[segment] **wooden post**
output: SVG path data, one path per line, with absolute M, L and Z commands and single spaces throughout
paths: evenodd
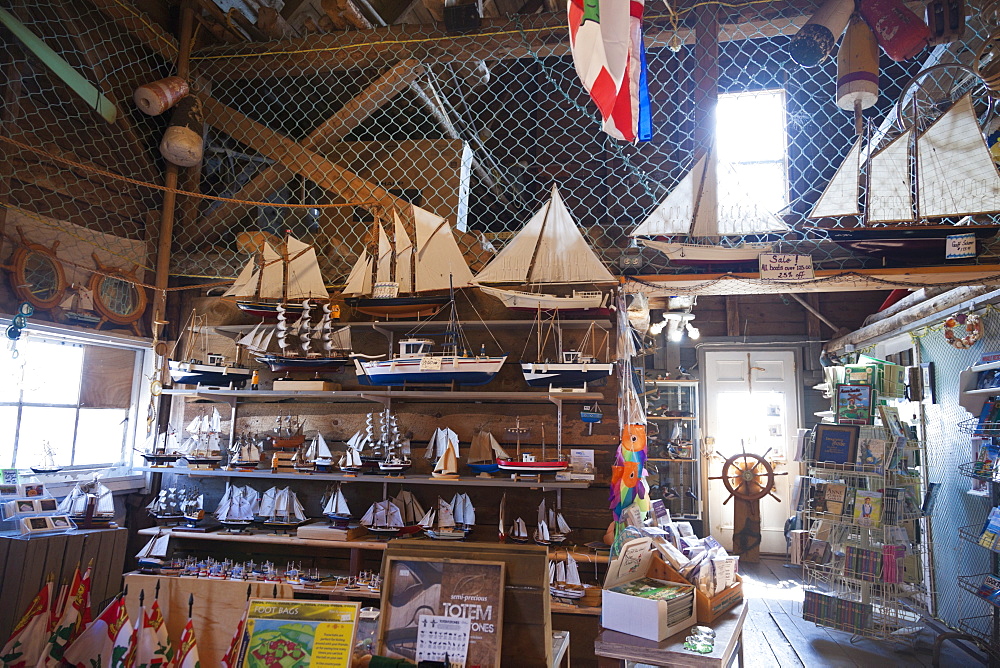
M 726 325 L 726 335 L 729 337 L 738 337 L 740 333 L 739 303 L 738 297 L 731 295 L 725 295 Z
M 806 309 L 806 315 L 807 335 L 809 339 L 819 339 L 821 335 L 820 319 L 812 312 Z M 806 295 L 806 301 L 816 312 L 820 312 L 820 300 L 819 293 L 811 293 Z
M 760 562 L 761 524 L 760 505 L 759 500 L 749 501 L 734 497 L 733 552 L 740 556 L 741 561 L 755 563 Z

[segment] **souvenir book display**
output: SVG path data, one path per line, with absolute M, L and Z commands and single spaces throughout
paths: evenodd
M 807 464 L 808 475 L 798 477 L 792 494 L 800 536 L 792 536 L 807 581 L 817 584 L 815 591 L 807 591 L 802 608 L 803 619 L 826 627 L 873 639 L 891 640 L 910 636 L 923 628 L 917 610 L 930 604 L 923 573 L 929 548 L 926 517 L 933 507 L 939 485 L 925 485 L 920 468 L 925 460 L 924 445 L 888 398 L 875 392 L 886 372 L 873 357 L 828 376 L 850 381 L 835 384 L 831 393 L 832 412 L 839 423 L 818 423 L 811 438 L 803 441 L 802 460 Z

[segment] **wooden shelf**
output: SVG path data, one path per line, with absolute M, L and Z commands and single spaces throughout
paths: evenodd
M 696 384 L 700 382 L 698 379 L 682 380 L 683 379 L 671 380 L 662 380 L 646 379 L 643 384 L 650 385 L 673 385 Z
M 396 320 L 392 321 L 350 321 L 332 323 L 337 327 L 347 326 L 358 329 L 385 330 L 395 332 L 405 332 L 419 328 L 423 332 L 433 331 L 440 332 L 447 330 L 450 325 L 448 320 Z M 479 320 L 462 321 L 462 327 L 468 329 L 506 329 L 537 326 L 534 318 L 525 319 L 491 320 L 486 322 Z M 579 329 L 588 328 L 592 325 L 598 329 L 607 330 L 611 328 L 610 319 L 593 318 L 585 317 L 578 319 L 561 319 L 558 325 L 564 329 Z M 253 329 L 256 324 L 248 325 L 223 325 L 211 326 L 215 331 L 223 335 L 235 338 Z
M 693 416 L 655 416 L 647 415 L 647 420 L 694 420 L 697 418 Z
M 696 459 L 692 458 L 680 458 L 676 459 L 666 458 L 647 458 L 647 461 L 652 462 L 677 463 L 693 463 L 697 461 Z
M 587 489 L 590 485 L 590 481 L 557 481 L 553 480 L 527 481 L 516 481 L 506 477 L 482 478 L 474 476 L 455 479 L 442 479 L 423 474 L 412 474 L 401 477 L 391 477 L 384 475 L 364 475 L 350 476 L 338 473 L 296 473 L 292 472 L 272 473 L 268 470 L 250 471 L 201 470 L 178 467 L 134 467 L 134 470 L 156 473 L 171 473 L 193 477 L 248 478 L 254 479 L 334 481 L 412 485 L 446 485 L 538 489 Z
M 599 606 L 587 607 L 589 606 L 581 606 L 563 603 L 553 600 L 550 605 L 550 612 L 553 614 L 569 614 L 591 616 L 600 616 L 602 608 Z
M 165 389 L 162 393 L 199 399 L 220 401 L 229 403 L 252 400 L 261 403 L 295 400 L 306 403 L 338 402 L 343 403 L 383 403 L 393 400 L 403 402 L 438 402 L 444 400 L 457 403 L 486 403 L 490 402 L 509 403 L 583 403 L 603 400 L 605 396 L 600 392 L 483 392 L 370 389 L 366 390 L 304 391 L 206 389 L 197 388 L 193 389 Z

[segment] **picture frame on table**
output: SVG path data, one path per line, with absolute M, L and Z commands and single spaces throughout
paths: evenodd
M 23 483 L 18 486 L 20 496 L 25 497 L 31 497 L 36 498 L 45 496 L 45 487 L 44 483 Z
M 860 425 L 850 424 L 842 424 L 820 423 L 815 426 L 815 441 L 813 455 L 813 459 L 818 466 L 827 465 L 833 465 L 853 467 L 857 457 L 857 450 L 860 431 Z
M 873 390 L 871 385 L 863 384 L 838 384 L 835 393 L 835 419 L 838 424 L 866 425 L 872 423 L 873 419 L 872 410 Z

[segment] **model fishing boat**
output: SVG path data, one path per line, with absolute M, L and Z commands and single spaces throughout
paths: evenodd
M 414 495 L 407 490 L 401 490 L 397 496 L 391 500 L 400 510 L 404 525 L 399 534 L 409 534 L 416 533 L 425 528 L 419 523 L 426 513 L 422 506 Z
M 870 143 L 863 156 L 860 142 L 854 145 L 809 215 L 812 219 L 849 216 L 860 217 L 860 227 L 824 229 L 831 239 L 848 248 L 886 259 L 913 261 L 944 260 L 949 235 L 974 234 L 977 248 L 983 240 L 995 236 L 1000 227 L 992 225 L 954 224 L 928 224 L 929 220 L 1000 212 L 1000 175 L 983 138 L 970 95 L 966 94 L 918 135 L 919 128 L 911 127 L 876 152 Z M 867 178 L 863 211 L 861 205 L 862 172 Z
M 271 243 L 264 241 L 255 256 L 241 271 L 234 283 L 223 295 L 237 298 L 237 306 L 243 311 L 258 317 L 276 318 L 279 305 L 286 311 L 297 313 L 303 309 L 302 300 L 328 300 L 329 296 L 318 263 L 315 249 L 288 234 L 279 252 Z
M 249 369 L 228 364 L 224 355 L 207 352 L 207 317 L 199 315 L 193 310 L 184 328 L 185 334 L 185 344 L 179 359 L 174 359 L 180 338 L 171 351 L 168 366 L 172 382 L 178 384 L 201 385 L 240 388 L 244 387 L 251 374 Z
M 436 461 L 431 475 L 436 478 L 449 479 L 458 479 L 458 471 L 459 440 L 456 433 L 447 428 L 438 428 L 430 440 L 425 454 L 425 458 Z
M 500 470 L 496 463 L 497 458 L 509 459 L 509 455 L 500 445 L 490 432 L 481 430 L 473 436 L 467 460 L 469 468 L 479 473 L 481 477 L 493 477 L 489 474 Z
M 176 430 L 168 425 L 167 431 L 154 443 L 152 451 L 143 452 L 142 455 L 148 465 L 152 467 L 164 467 L 170 465 L 182 456 L 181 447 L 176 434 Z
M 559 388 L 574 386 L 586 387 L 587 383 L 603 380 L 610 376 L 613 370 L 613 364 L 600 362 L 596 355 L 597 345 L 594 323 L 591 323 L 577 349 L 564 349 L 562 329 L 555 318 L 551 319 L 547 328 L 543 327 L 540 310 L 536 319 L 537 326 L 536 331 L 537 349 L 535 362 L 522 362 L 521 367 L 524 378 L 529 386 Z M 551 337 L 556 353 L 556 361 L 550 361 L 545 356 L 547 344 Z M 606 354 L 608 338 L 606 332 L 602 347 Z M 585 352 L 589 343 L 591 347 L 590 355 Z
M 330 303 L 321 304 L 322 314 L 320 321 L 314 327 L 311 322 L 312 303 L 307 299 L 302 302 L 302 308 L 298 319 L 289 325 L 286 318 L 286 309 L 282 306 L 277 307 L 277 325 L 260 323 L 237 341 L 237 345 L 241 346 L 275 372 L 293 372 L 297 371 L 326 372 L 340 371 L 344 365 L 350 361 L 351 339 L 349 325 L 333 329 Z M 280 352 L 270 352 L 271 341 L 276 341 Z
M 432 508 L 419 522 L 424 528 L 425 534 L 429 537 L 436 540 L 460 540 L 465 538 L 466 532 L 456 526 L 452 505 L 438 497 L 436 508 Z
M 544 435 L 544 426 L 542 426 L 541 453 L 541 460 L 536 459 L 533 454 L 521 451 L 521 436 L 527 433 L 527 429 L 520 426 L 519 418 L 517 418 L 517 425 L 508 431 L 517 437 L 516 450 L 517 460 L 503 459 L 497 458 L 498 467 L 502 470 L 528 475 L 536 475 L 544 473 L 552 473 L 568 469 L 568 462 L 559 457 L 554 460 L 548 460 L 546 453 L 546 447 Z
M 217 467 L 222 460 L 220 439 L 221 429 L 221 416 L 217 409 L 213 408 L 211 416 L 207 415 L 195 417 L 187 427 L 188 437 L 181 446 L 182 458 L 188 463 L 189 467 L 200 468 L 208 467 L 213 468 Z
M 363 251 L 349 276 L 343 293 L 347 302 L 359 311 L 370 315 L 393 318 L 433 316 L 450 301 L 450 289 L 471 286 L 472 274 L 446 220 L 419 207 L 410 205 L 415 235 L 415 244 L 397 211 L 393 210 L 393 239 L 389 238 L 381 221 L 374 222 L 373 247 Z
M 471 353 L 471 348 L 457 315 L 453 292 L 450 300 L 448 325 L 440 351 L 433 351 L 434 341 L 428 338 L 418 338 L 414 336 L 425 324 L 419 325 L 399 342 L 399 353 L 386 360 L 381 360 L 379 356 L 353 354 L 358 382 L 363 385 L 386 386 L 402 386 L 408 383 L 425 384 L 482 385 L 491 381 L 507 359 L 507 355 L 489 356 L 483 352 L 477 355 Z
M 262 447 L 255 437 L 245 434 L 240 434 L 229 448 L 230 456 L 228 468 L 246 471 L 256 470 L 260 463 L 262 452 Z
M 55 465 L 55 455 L 54 450 L 48 440 L 44 440 L 42 447 L 42 460 L 29 468 L 36 474 L 44 474 L 59 472 L 63 467 Z
M 265 526 L 271 527 L 277 530 L 295 527 L 307 520 L 304 510 L 295 493 L 287 487 L 282 488 L 272 487 L 263 493 L 258 510 L 258 515 Z
M 768 233 L 786 232 L 790 229 L 783 221 L 757 203 L 751 193 L 741 187 L 732 166 L 718 158 L 715 144 L 698 158 L 692 169 L 663 200 L 648 218 L 629 234 L 644 245 L 662 252 L 674 264 L 724 264 L 757 262 L 759 254 L 772 251 L 775 244 L 763 240 L 756 243 L 744 241 L 747 236 L 766 237 Z
M 606 308 L 608 296 L 603 290 L 574 290 L 568 295 L 555 295 L 541 290 L 555 285 L 612 284 L 618 282 L 597 256 L 570 215 L 555 185 L 550 198 L 501 251 L 476 277 L 476 282 L 482 291 L 501 300 L 507 307 L 514 310 L 575 311 L 596 311 Z M 529 286 L 527 290 L 504 289 L 483 284 L 517 284 Z
M 331 520 L 331 526 L 338 528 L 347 528 L 349 523 L 352 518 L 352 514 L 345 497 L 342 491 L 341 484 L 337 483 L 330 491 L 324 504 L 323 510 L 323 514 Z
M 259 511 L 260 496 L 258 492 L 249 486 L 233 486 L 227 483 L 226 490 L 214 514 L 217 520 L 230 532 L 244 532 L 248 530 Z
M 385 536 L 392 536 L 398 534 L 404 525 L 400 509 L 389 500 L 377 501 L 372 505 L 361 519 L 361 524 L 373 533 Z
M 67 515 L 77 523 L 87 519 L 88 513 L 92 513 L 91 522 L 96 523 L 107 523 L 113 521 L 115 512 L 112 491 L 98 480 L 87 482 L 77 483 L 70 492 L 57 507 L 57 515 Z

